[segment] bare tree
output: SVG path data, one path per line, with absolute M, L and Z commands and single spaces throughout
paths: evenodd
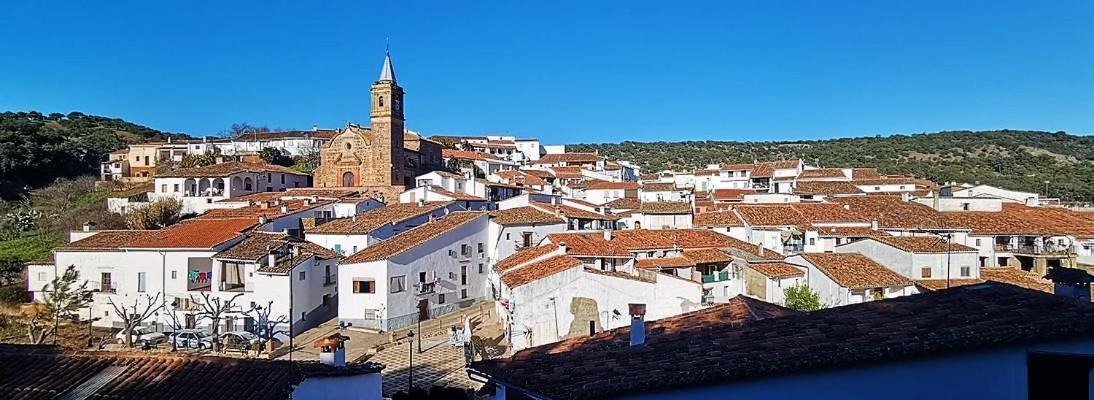
M 260 346 L 257 354 L 261 355 L 268 343 L 276 338 L 280 334 L 291 334 L 288 330 L 279 328 L 279 326 L 284 326 L 290 322 L 288 316 L 282 315 L 275 318 L 271 318 L 273 301 L 270 301 L 266 307 L 260 305 L 256 305 L 250 310 L 246 314 L 255 320 L 257 325 L 257 335 L 260 339 Z
M 143 309 L 139 306 L 139 298 L 134 300 L 132 306 L 120 305 L 116 303 L 112 299 L 108 302 L 113 308 L 115 313 L 122 321 L 125 340 L 124 344 L 128 347 L 132 347 L 132 330 L 140 325 L 158 311 L 163 308 L 163 304 L 159 300 L 161 294 L 157 293 L 155 296 L 145 295 L 147 302 Z
M 43 344 L 50 337 L 56 335 L 61 321 L 70 321 L 78 318 L 78 311 L 89 303 L 91 298 L 91 293 L 86 287 L 89 282 L 85 281 L 77 285 L 79 275 L 74 266 L 69 266 L 61 276 L 56 277 L 42 290 L 46 293 L 44 301 L 31 304 L 25 310 L 24 315 L 26 319 L 28 339 L 32 344 Z
M 196 315 L 197 320 L 209 320 L 211 323 L 211 329 L 213 348 L 214 352 L 220 352 L 220 340 L 219 335 L 220 325 L 220 321 L 229 314 L 235 312 L 240 312 L 239 307 L 233 302 L 244 294 L 239 293 L 226 300 L 216 297 L 212 297 L 207 293 L 201 292 L 202 300 L 198 303 L 200 307 Z

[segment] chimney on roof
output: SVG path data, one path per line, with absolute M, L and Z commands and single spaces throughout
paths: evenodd
M 761 241 L 761 243 L 757 243 L 757 251 L 758 255 L 763 256 L 765 251 L 765 249 L 762 243 Z
M 289 246 L 290 250 L 290 254 L 291 253 L 293 257 L 299 256 L 300 252 L 300 250 L 298 246 L 291 244 Z
M 850 210 L 850 208 L 851 208 L 849 204 L 844 204 L 843 207 L 844 210 Z
M 89 220 L 84 223 L 81 230 L 84 232 L 91 232 L 94 228 L 95 223 Z
M 644 316 L 646 312 L 646 304 L 641 304 L 629 303 L 629 312 L 631 316 L 630 347 L 643 346 L 646 340 L 646 336 L 644 320 Z
M 425 203 L 424 197 L 423 199 L 419 199 L 417 202 L 418 207 L 422 207 L 426 204 Z
M 560 249 L 562 254 L 566 254 L 568 249 L 566 244 L 564 241 L 560 241 L 558 244 L 559 249 Z
M 277 256 L 275 252 L 273 251 L 269 251 L 267 257 L 267 263 L 269 268 L 274 268 L 276 265 L 277 260 Z
M 610 229 L 603 229 L 603 240 L 608 241 L 612 240 L 613 234 L 612 230 Z
M 351 217 L 351 221 L 354 222 L 358 221 L 357 220 L 357 214 L 353 214 Z
M 267 216 L 263 215 L 260 215 L 258 218 L 258 222 L 260 225 L 265 224 L 269 221 L 268 220 Z
M 871 221 L 870 229 L 874 231 L 878 231 L 879 229 L 879 224 L 878 220 L 874 219 Z
M 280 209 L 280 213 L 285 214 L 287 214 L 289 210 L 287 205 L 281 205 Z
M 313 132 L 319 131 L 318 130 L 318 125 L 314 123 L 313 122 L 312 131 Z
M 346 365 L 346 359 L 344 342 L 350 339 L 340 334 L 336 333 L 333 335 L 320 339 L 313 343 L 313 346 L 320 349 L 320 362 L 324 364 L 343 369 Z

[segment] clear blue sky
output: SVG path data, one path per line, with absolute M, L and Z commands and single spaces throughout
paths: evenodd
M 377 76 L 388 36 L 400 84 L 406 89 L 407 127 L 428 134 L 509 133 L 556 143 L 633 140 L 649 141 L 691 139 L 766 140 L 818 138 L 963 129 L 1011 128 L 1093 133 L 1094 123 L 1094 2 L 1090 1 L 664 1 L 540 1 L 175 1 L 18 1 L 6 2 L 0 15 L 0 110 L 76 111 L 123 118 L 160 129 L 197 135 L 211 134 L 240 121 L 285 128 L 338 127 L 349 121 L 367 123 L 368 87 Z

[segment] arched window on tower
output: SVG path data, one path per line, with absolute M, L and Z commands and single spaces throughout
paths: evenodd
M 383 107 L 384 105 L 384 98 L 383 96 L 379 96 L 378 99 L 378 105 L 379 107 Z

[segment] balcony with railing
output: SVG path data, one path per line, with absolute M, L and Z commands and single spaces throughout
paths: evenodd
M 96 292 L 102 293 L 113 294 L 117 292 L 117 283 L 110 281 L 88 281 L 86 288 L 91 291 Z

